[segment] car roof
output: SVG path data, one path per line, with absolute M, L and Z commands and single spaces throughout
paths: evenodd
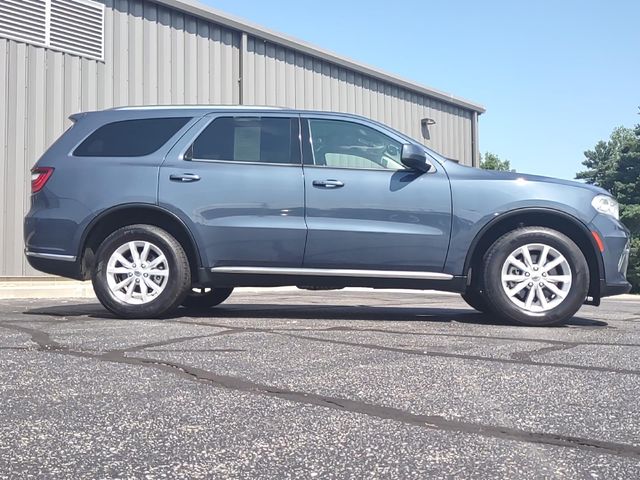
M 359 118 L 371 120 L 359 115 L 343 112 L 339 112 L 299 109 L 275 106 L 243 105 L 150 105 L 148 106 L 125 106 L 112 108 L 104 111 L 111 111 L 132 112 L 136 111 L 143 112 L 155 112 L 159 114 L 170 112 L 174 113 L 179 112 L 183 114 L 203 115 L 207 113 L 224 112 L 264 112 L 321 115 L 339 115 L 347 117 Z

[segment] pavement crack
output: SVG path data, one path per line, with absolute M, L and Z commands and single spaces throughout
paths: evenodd
M 169 320 L 169 322 L 191 325 L 205 326 L 210 327 L 228 329 L 227 334 L 254 333 L 273 333 L 293 331 L 298 332 L 335 332 L 376 333 L 394 335 L 437 337 L 474 339 L 496 341 L 542 343 L 558 345 L 573 345 L 578 346 L 585 345 L 640 348 L 640 343 L 621 343 L 584 341 L 574 342 L 567 340 L 559 340 L 543 338 L 534 338 L 499 336 L 444 333 L 418 332 L 401 330 L 377 328 L 366 328 L 346 326 L 337 326 L 322 328 L 316 328 L 300 327 L 296 328 L 288 327 L 275 327 L 269 328 L 247 327 L 240 327 L 224 324 L 218 324 L 205 322 L 191 321 Z
M 526 431 L 508 427 L 502 427 L 445 418 L 441 416 L 417 414 L 392 407 L 368 403 L 363 401 L 321 395 L 313 393 L 284 389 L 232 376 L 218 374 L 192 366 L 151 358 L 128 356 L 122 351 L 113 351 L 101 353 L 74 350 L 53 340 L 47 332 L 10 324 L 3 324 L 7 328 L 29 334 L 40 350 L 48 353 L 67 355 L 104 362 L 159 369 L 176 374 L 185 379 L 211 385 L 229 390 L 266 396 L 297 403 L 348 412 L 435 430 L 463 434 L 470 434 L 528 443 L 593 451 L 604 454 L 640 459 L 640 448 L 632 445 L 565 435 Z
M 267 396 L 298 403 L 365 415 L 382 419 L 425 428 L 456 433 L 477 435 L 521 442 L 594 451 L 605 454 L 640 459 L 640 447 L 626 444 L 565 435 L 526 431 L 507 427 L 501 427 L 449 419 L 439 416 L 415 414 L 396 408 L 343 398 L 325 396 L 313 393 L 281 389 L 236 377 L 216 374 L 206 370 L 177 363 L 154 359 L 134 357 L 120 357 L 116 358 L 104 357 L 105 360 L 135 365 L 150 366 L 174 372 L 188 379 L 231 390 Z
M 579 343 L 565 343 L 563 344 L 558 344 L 545 347 L 542 347 L 538 349 L 525 351 L 519 351 L 511 353 L 510 358 L 515 360 L 528 361 L 532 361 L 532 357 L 542 355 L 553 352 L 564 351 L 583 345 Z
M 345 326 L 337 326 L 323 329 L 312 329 L 308 331 L 327 331 L 325 332 L 340 331 L 362 333 L 370 332 L 375 333 L 414 336 L 424 336 L 443 337 L 473 339 L 486 340 L 527 342 L 536 343 L 543 343 L 563 345 L 583 345 L 625 347 L 636 347 L 640 348 L 640 344 L 636 343 L 626 343 L 596 342 L 584 341 L 576 342 L 543 338 L 514 337 L 481 335 L 441 333 L 417 332 L 377 328 L 361 328 Z
M 177 337 L 169 339 L 141 344 L 119 349 L 110 350 L 108 353 L 119 353 L 134 352 L 147 349 L 166 346 L 189 341 L 215 337 L 229 334 L 230 333 L 235 333 L 234 328 L 229 330 L 226 330 L 209 334 L 191 335 L 192 336 Z
M 158 349 L 154 348 L 146 351 L 151 352 L 174 353 L 178 352 L 183 353 L 187 352 L 192 353 L 237 353 L 246 352 L 246 349 L 223 348 L 217 349 L 213 348 L 209 349 L 181 349 L 178 351 L 170 349 Z
M 529 366 L 562 368 L 630 375 L 640 376 L 640 371 L 631 369 L 624 369 L 563 363 L 534 361 L 529 359 L 522 359 L 490 357 L 485 356 L 432 351 L 420 349 L 409 349 L 397 347 L 393 347 L 375 344 L 353 342 L 280 332 L 271 332 L 280 335 L 317 342 L 354 347 L 412 355 L 431 357 L 452 358 L 466 360 L 525 365 Z
M 10 323 L 3 323 L 1 327 L 30 335 L 32 341 L 37 345 L 39 350 L 48 351 L 67 351 L 69 348 L 61 344 L 52 339 L 50 335 L 46 332 L 39 330 L 12 324 Z

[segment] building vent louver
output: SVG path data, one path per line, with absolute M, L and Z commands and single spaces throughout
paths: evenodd
M 101 59 L 103 58 L 103 43 L 104 5 L 93 2 L 88 2 L 77 0 L 51 0 L 50 41 L 51 47 L 85 56 Z
M 5 37 L 37 45 L 94 59 L 103 60 L 104 56 L 104 5 L 90 0 L 0 0 L 0 37 Z
M 46 12 L 47 0 L 0 0 L 0 36 L 11 38 L 25 42 L 43 45 L 46 41 L 47 25 Z

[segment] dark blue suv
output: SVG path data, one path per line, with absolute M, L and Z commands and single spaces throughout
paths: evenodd
M 41 271 L 77 279 L 91 279 L 97 296 L 105 307 L 120 317 L 134 318 L 164 316 L 180 305 L 204 308 L 222 303 L 237 286 L 297 286 L 301 288 L 337 289 L 349 286 L 384 288 L 434 289 L 459 292 L 472 307 L 527 325 L 550 325 L 568 320 L 584 302 L 597 305 L 602 297 L 629 291 L 625 277 L 629 253 L 629 232 L 618 220 L 618 204 L 607 191 L 580 183 L 514 173 L 485 171 L 458 165 L 384 125 L 354 115 L 251 107 L 133 107 L 73 115 L 74 124 L 41 158 L 32 171 L 32 205 L 24 223 L 26 251 L 31 266 Z

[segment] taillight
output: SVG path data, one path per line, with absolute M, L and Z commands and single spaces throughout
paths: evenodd
M 34 194 L 40 191 L 44 187 L 46 183 L 53 173 L 54 168 L 50 167 L 38 167 L 31 170 L 31 193 Z

